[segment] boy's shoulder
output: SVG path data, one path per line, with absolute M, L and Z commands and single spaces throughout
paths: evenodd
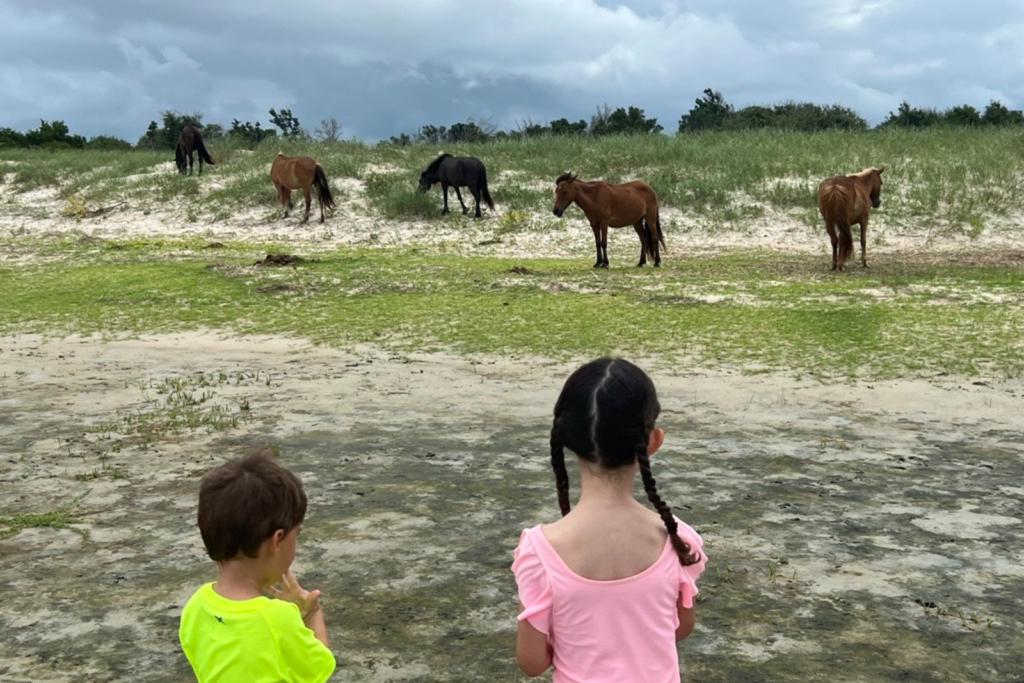
M 231 615 L 237 617 L 258 615 L 266 619 L 291 621 L 297 618 L 301 623 L 301 614 L 297 606 L 289 602 L 264 596 L 260 596 L 244 600 L 235 600 L 219 595 L 214 588 L 214 582 L 209 582 L 200 586 L 187 601 L 182 614 L 184 618 L 187 613 L 199 610 L 221 615 Z

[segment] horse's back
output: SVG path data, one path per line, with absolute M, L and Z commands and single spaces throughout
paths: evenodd
M 294 189 L 301 185 L 307 185 L 312 182 L 317 162 L 309 157 L 288 157 L 279 152 L 271 166 L 270 174 L 273 182 L 284 186 L 289 186 Z
M 455 157 L 449 156 L 443 160 L 440 167 L 449 183 L 457 185 L 465 186 L 476 182 L 478 177 L 486 174 L 483 163 L 478 158 L 470 156 Z
M 610 184 L 603 181 L 591 181 L 591 186 L 596 186 L 598 196 L 603 196 L 604 211 L 610 218 L 610 227 L 620 227 L 634 224 L 638 220 L 648 215 L 649 211 L 657 212 L 657 197 L 653 189 L 643 180 L 632 180 L 619 184 Z
M 855 206 L 857 202 L 857 189 L 854 179 L 847 175 L 836 175 L 824 179 L 819 183 L 818 198 L 818 209 L 827 222 L 838 220 L 851 221 Z
M 853 182 L 849 176 L 843 175 L 836 175 L 824 179 L 820 182 L 818 190 L 819 202 L 825 201 L 828 197 L 838 194 L 844 194 L 851 195 L 855 190 Z

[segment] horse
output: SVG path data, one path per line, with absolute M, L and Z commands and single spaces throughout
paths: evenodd
M 860 225 L 861 259 L 862 267 L 867 267 L 866 254 L 866 234 L 870 210 L 881 206 L 880 192 L 882 185 L 881 173 L 886 169 L 882 166 L 867 168 L 856 174 L 832 176 L 821 181 L 818 191 L 818 206 L 831 241 L 832 249 L 832 270 L 842 271 L 845 263 L 853 257 L 854 247 L 851 227 L 854 222 Z
M 660 222 L 657 196 L 651 187 L 641 180 L 633 180 L 616 186 L 600 181 L 581 181 L 574 174 L 566 172 L 557 177 L 554 204 L 552 210 L 555 216 L 561 217 L 566 209 L 574 202 L 581 208 L 589 221 L 594 234 L 597 256 L 594 268 L 609 266 L 606 247 L 608 227 L 618 228 L 632 225 L 640 238 L 641 246 L 638 267 L 645 265 L 649 255 L 655 267 L 660 267 L 660 247 L 667 249 Z
M 488 191 L 486 169 L 480 160 L 472 156 L 456 157 L 447 153 L 442 153 L 427 166 L 420 174 L 419 185 L 420 192 L 426 192 L 435 184 L 440 182 L 443 190 L 444 200 L 442 215 L 448 214 L 448 190 L 450 186 L 454 188 L 465 215 L 468 211 L 460 192 L 459 187 L 468 187 L 475 200 L 475 218 L 481 218 L 480 202 L 481 196 L 493 212 L 496 208 Z
M 277 191 L 280 202 L 286 208 L 282 218 L 287 217 L 293 205 L 291 199 L 291 190 L 301 189 L 305 199 L 305 208 L 304 221 L 308 221 L 311 207 L 311 199 L 310 186 L 316 186 L 320 211 L 320 223 L 324 222 L 325 209 L 333 210 L 335 205 L 326 176 L 321 165 L 310 157 L 288 157 L 279 152 L 272 165 L 270 171 L 270 177 Z
M 193 151 L 198 152 L 199 158 L 199 174 L 202 174 L 203 162 L 214 165 L 214 161 L 205 147 L 200 128 L 186 124 L 180 132 L 175 150 L 176 164 L 180 174 L 185 174 L 186 168 L 188 169 L 188 174 L 192 176 L 193 162 Z

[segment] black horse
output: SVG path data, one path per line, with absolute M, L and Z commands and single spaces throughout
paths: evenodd
M 175 150 L 176 164 L 180 174 L 184 174 L 188 169 L 188 174 L 192 175 L 193 159 L 193 150 L 199 154 L 199 174 L 202 174 L 203 162 L 212 165 L 216 164 L 205 147 L 201 132 L 198 128 L 191 125 L 185 125 L 180 133 Z
M 444 196 L 444 206 L 442 214 L 449 214 L 448 201 L 448 190 L 450 186 L 454 188 L 465 215 L 468 210 L 461 196 L 459 187 L 468 187 L 475 200 L 475 218 L 481 218 L 480 202 L 481 196 L 493 212 L 495 207 L 488 190 L 486 172 L 483 162 L 474 157 L 456 157 L 444 152 L 429 164 L 420 176 L 419 185 L 420 192 L 426 192 L 436 183 L 441 182 Z

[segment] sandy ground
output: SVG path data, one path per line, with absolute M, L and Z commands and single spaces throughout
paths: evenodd
M 301 475 L 312 499 L 295 568 L 306 585 L 322 589 L 339 681 L 519 681 L 513 658 L 515 592 L 509 566 L 520 528 L 554 518 L 557 507 L 546 455 L 546 433 L 555 396 L 571 366 L 534 359 L 391 354 L 375 347 L 344 353 L 285 338 L 232 338 L 212 331 L 109 341 L 13 335 L 0 340 L 0 514 L 48 512 L 65 505 L 76 521 L 68 528 L 27 528 L 0 541 L 0 681 L 187 681 L 191 674 L 175 640 L 179 611 L 193 589 L 214 575 L 194 525 L 197 478 L 224 458 L 267 447 Z M 684 681 L 985 681 L 1011 683 L 1024 678 L 1024 386 L 955 379 L 830 385 L 773 374 L 743 376 L 712 368 L 652 365 L 669 439 L 654 465 L 665 500 L 704 535 L 712 563 L 702 579 L 697 631 L 681 645 Z M 0 213 L 0 230 L 31 236 L 77 231 L 97 237 L 195 233 L 211 239 L 273 239 L 327 248 L 378 233 L 378 244 L 445 241 L 469 229 L 479 249 L 589 256 L 589 230 L 577 214 L 559 239 L 527 231 L 514 243 L 484 245 L 497 219 L 386 225 L 363 216 L 355 187 L 327 226 L 272 220 L 267 208 L 217 224 L 195 224 L 172 210 L 146 214 L 130 209 L 79 222 L 61 217 L 57 198 L 15 196 Z M 784 216 L 782 231 L 687 232 L 687 248 L 710 250 L 739 245 L 826 252 L 820 231 Z M 878 219 L 884 238 L 871 253 L 895 253 L 923 235 L 906 234 Z M 931 242 L 948 251 L 997 247 L 1007 238 L 997 230 L 967 245 L 954 238 Z M 635 237 L 623 235 L 611 259 L 633 253 Z

